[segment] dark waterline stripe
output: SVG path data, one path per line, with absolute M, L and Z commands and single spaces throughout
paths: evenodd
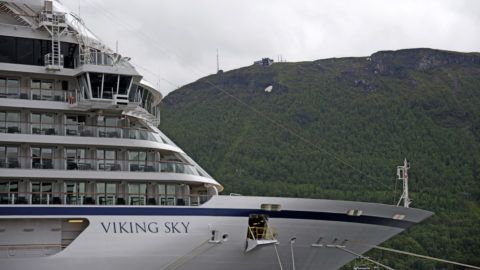
M 224 217 L 247 217 L 251 214 L 263 214 L 267 215 L 271 218 L 299 219 L 332 221 L 367 224 L 378 225 L 401 228 L 405 229 L 415 224 L 414 222 L 399 220 L 395 220 L 390 218 L 370 216 L 350 216 L 346 214 L 322 212 L 286 210 L 278 211 L 268 211 L 256 209 L 206 208 L 194 208 L 150 207 L 56 207 L 52 206 L 48 207 L 25 207 L 0 207 L 0 216 L 9 216 L 13 215 L 20 216 L 201 216 Z

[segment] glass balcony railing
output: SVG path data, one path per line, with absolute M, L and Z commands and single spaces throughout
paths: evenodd
M 23 168 L 34 169 L 70 170 L 95 171 L 108 171 L 131 172 L 150 172 L 171 173 L 175 173 L 195 175 L 200 175 L 194 166 L 187 163 L 168 161 L 137 161 L 114 159 L 98 159 L 71 157 L 63 158 L 52 158 L 51 156 L 33 157 L 23 157 L 19 156 L 17 157 L 0 158 L 0 168 L 19 169 Z
M 112 55 L 108 53 L 102 52 L 92 52 L 88 53 L 79 55 L 78 59 L 77 59 L 76 63 L 79 63 L 80 67 L 82 65 L 94 65 L 109 66 L 113 66 L 115 62 L 115 61 Z
M 67 124 L 37 123 L 18 122 L 6 121 L 0 121 L 0 133 L 13 133 L 26 134 L 49 135 L 77 136 L 84 137 L 95 137 L 114 138 L 129 139 L 142 140 L 157 141 L 154 133 L 147 130 L 137 129 L 124 127 L 102 126 L 92 126 L 81 124 Z
M 33 100 L 51 101 L 62 102 L 70 102 L 69 97 L 70 98 L 76 95 L 74 91 L 59 90 L 47 89 L 23 89 L 15 88 L 13 89 L 0 89 L 0 98 L 18 99 Z
M 50 190 L 45 192 L 12 192 L 0 191 L 0 204 L 30 204 L 53 205 L 126 205 L 135 206 L 148 205 L 153 206 L 157 205 L 168 206 L 197 206 L 202 204 L 210 199 L 213 195 L 179 195 L 171 194 L 155 195 L 151 196 L 146 193 L 128 193 L 124 194 L 120 193 L 105 193 L 67 192 L 52 192 Z

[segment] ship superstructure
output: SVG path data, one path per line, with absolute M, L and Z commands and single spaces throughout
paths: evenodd
M 87 28 L 78 16 L 68 11 L 57 1 L 24 0 L 0 2 L 0 269 L 100 269 L 129 269 L 136 267 L 147 269 L 276 269 L 286 263 L 295 262 L 304 269 L 335 269 L 355 257 L 339 249 L 356 239 L 377 245 L 431 214 L 427 211 L 375 204 L 337 201 L 233 196 L 217 196 L 223 187 L 159 130 L 161 93 L 142 78 L 127 58 L 110 50 Z M 367 251 L 368 247 L 352 243 L 351 249 L 361 253 Z M 293 242 L 297 251 L 294 259 Z

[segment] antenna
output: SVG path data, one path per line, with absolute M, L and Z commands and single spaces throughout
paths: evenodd
M 216 54 L 217 68 L 217 74 L 219 71 L 219 52 L 217 47 Z
M 116 54 L 118 54 L 118 43 L 119 43 L 117 39 L 116 41 Z
M 403 192 L 397 204 L 397 206 L 399 206 L 403 198 L 403 206 L 408 209 L 411 202 L 411 201 L 409 197 L 408 186 L 408 175 L 409 165 L 405 157 L 404 161 L 404 165 L 402 166 L 398 166 L 397 169 L 397 179 L 403 181 Z

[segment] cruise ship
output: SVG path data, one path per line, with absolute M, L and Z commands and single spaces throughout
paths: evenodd
M 179 269 L 184 270 L 223 269 L 337 269 L 377 245 L 430 216 L 431 212 L 408 207 L 408 197 L 404 197 L 405 206 L 332 200 L 218 195 L 224 188 L 171 140 L 159 130 L 161 92 L 144 79 L 127 58 L 110 49 L 87 28 L 81 18 L 68 10 L 58 1 L 17 0 L 0 2 L 0 270 L 18 270 L 153 269 Z

